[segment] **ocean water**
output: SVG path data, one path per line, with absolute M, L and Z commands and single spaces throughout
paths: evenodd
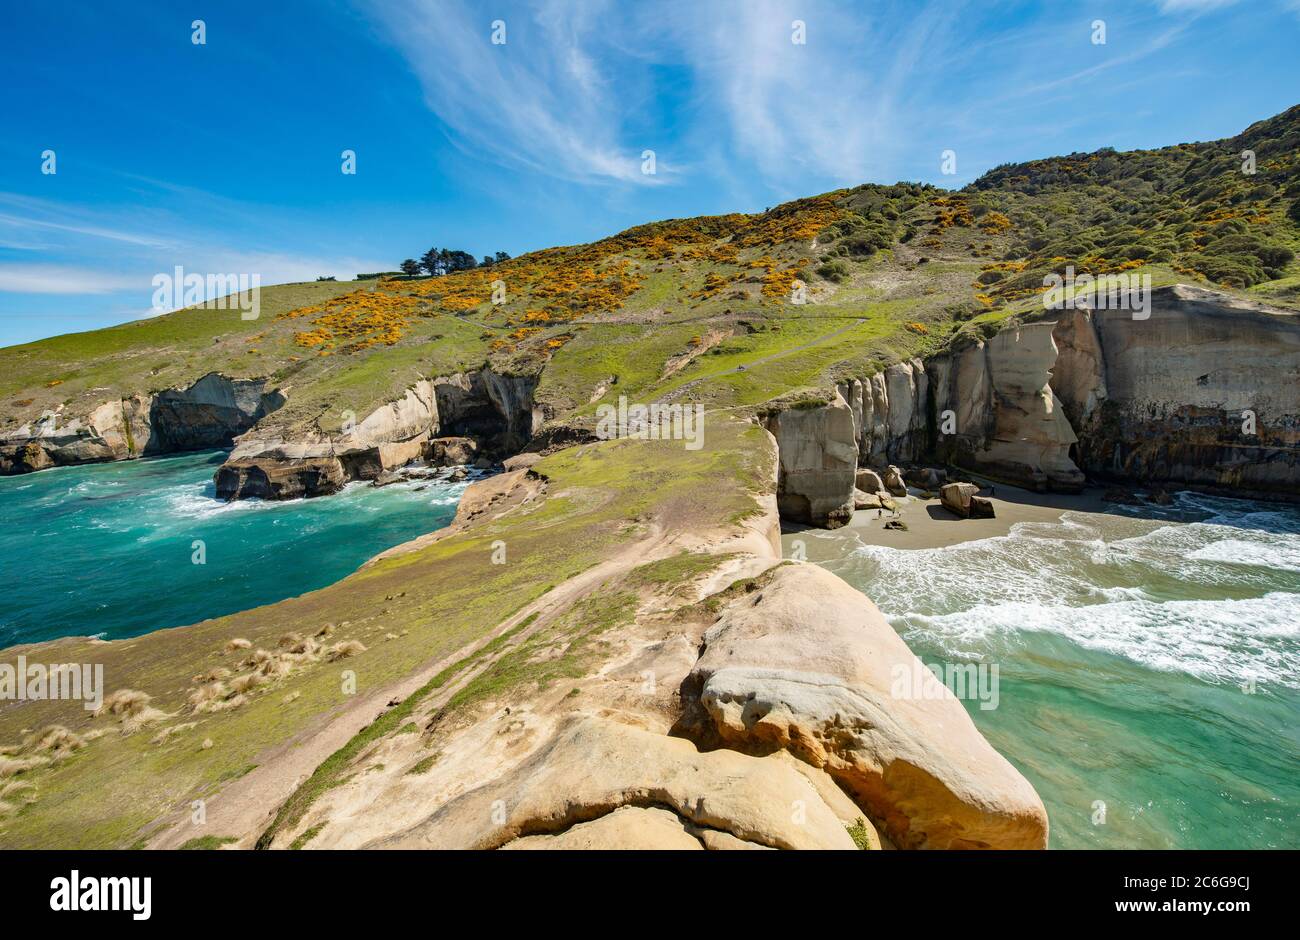
M 1124 509 L 1113 515 L 1065 512 L 1058 523 L 1018 523 L 1008 535 L 928 551 L 865 546 L 826 566 L 870 595 L 923 662 L 998 664 L 998 707 L 983 710 L 972 696 L 963 702 L 983 734 L 1034 783 L 1049 812 L 1053 848 L 1300 848 L 1300 510 L 1269 504 L 1181 494 L 1170 508 Z
M 332 584 L 381 551 L 449 523 L 466 483 L 401 483 L 381 488 L 355 482 L 335 496 L 308 500 L 223 502 L 216 499 L 211 477 L 226 455 L 217 451 L 163 458 L 64 468 L 0 480 L 0 647 L 72 635 L 94 635 L 114 639 L 185 624 L 273 602 Z M 195 564 L 196 541 L 203 543 L 204 564 Z

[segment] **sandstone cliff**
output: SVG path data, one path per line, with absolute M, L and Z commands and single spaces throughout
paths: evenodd
M 840 508 L 853 499 L 845 441 L 844 407 L 852 415 L 855 464 L 883 471 L 891 463 L 940 461 L 1035 490 L 1078 491 L 1086 478 L 1197 486 L 1236 494 L 1291 499 L 1300 491 L 1300 316 L 1291 311 L 1243 302 L 1214 291 L 1178 286 L 1153 291 L 1149 318 L 1124 310 L 1049 310 L 1030 322 L 1013 322 L 988 339 L 966 339 L 941 354 L 892 365 L 880 373 L 838 384 L 835 399 L 821 409 L 781 413 L 764 419 L 782 447 L 782 512 L 793 521 L 833 527 L 845 521 Z
M 47 412 L 42 418 L 0 436 L 0 474 L 22 473 L 56 466 L 124 459 L 198 449 L 230 446 L 236 437 L 279 408 L 285 400 L 278 390 L 268 388 L 265 380 L 233 379 L 212 372 L 185 388 L 106 401 L 82 415 L 66 414 L 61 410 Z
M 1295 499 L 1300 492 L 1300 317 L 1293 312 L 1241 301 L 1213 291 L 1180 286 L 1154 292 L 1150 317 L 1140 320 L 1121 310 L 1073 311 L 1057 320 L 1055 335 L 1061 350 L 1052 384 L 1079 436 L 1078 459 L 1086 473 L 1104 479 L 1195 485 L 1242 495 Z

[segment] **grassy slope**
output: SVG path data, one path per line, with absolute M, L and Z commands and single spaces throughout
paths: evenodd
M 498 624 L 561 582 L 595 564 L 657 522 L 670 528 L 689 518 L 697 526 L 729 526 L 757 510 L 750 493 L 763 490 L 772 474 L 757 428 L 737 422 L 713 422 L 703 450 L 690 452 L 673 442 L 615 441 L 559 452 L 536 467 L 548 480 L 548 497 L 535 507 L 442 539 L 416 551 L 385 559 L 328 588 L 266 607 L 115 643 L 63 640 L 24 649 L 30 662 L 103 662 L 107 689 L 131 688 L 147 692 L 168 718 L 130 735 L 120 734 L 110 717 L 93 718 L 75 702 L 25 702 L 0 709 L 0 747 L 16 745 L 27 731 L 58 722 L 80 735 L 100 728 L 108 731 L 65 759 L 12 778 L 33 784 L 36 801 L 0 817 L 0 847 L 126 847 L 142 841 L 155 820 L 217 790 L 258 763 L 270 749 L 319 726 L 344 704 L 340 670 L 355 669 L 359 692 L 381 688 L 489 636 Z M 260 689 L 239 709 L 195 716 L 186 704 L 194 676 L 220 665 L 232 668 L 249 653 L 223 653 L 225 642 L 238 636 L 273 651 L 280 636 L 292 632 L 308 635 L 328 622 L 339 625 L 329 641 L 360 639 L 368 651 L 338 663 L 317 663 Z M 198 722 L 162 744 L 150 743 L 160 728 Z M 508 545 L 508 564 L 492 565 L 492 543 L 499 538 Z
M 193 309 L 132 324 L 0 350 L 0 428 L 15 426 L 61 403 L 76 410 L 115 396 L 187 384 L 208 371 L 270 378 L 289 390 L 289 403 L 267 421 L 288 429 L 311 425 L 334 431 L 349 410 L 360 416 L 397 397 L 417 379 L 493 363 L 498 370 L 542 374 L 537 396 L 556 421 L 590 420 L 593 393 L 607 384 L 606 400 L 670 397 L 725 407 L 749 407 L 803 386 L 820 386 L 934 349 L 963 329 L 991 329 L 1011 316 L 1036 313 L 1043 275 L 1069 266 L 1092 273 L 1152 273 L 1156 284 L 1191 281 L 1289 306 L 1300 306 L 1300 230 L 1291 216 L 1300 197 L 1300 109 L 1293 109 L 1230 140 L 1121 154 L 1103 151 L 997 168 L 959 194 L 919 185 L 865 186 L 789 203 L 766 213 L 655 222 L 589 245 L 538 251 L 495 268 L 430 279 L 287 285 L 264 289 L 260 320 L 241 321 L 237 311 Z M 664 365 L 712 330 L 734 335 L 666 379 Z M 808 304 L 792 304 L 787 285 L 797 275 L 809 283 Z M 1257 175 L 1241 174 L 1239 152 L 1249 146 L 1257 152 Z M 496 279 L 508 289 L 504 305 L 488 302 Z

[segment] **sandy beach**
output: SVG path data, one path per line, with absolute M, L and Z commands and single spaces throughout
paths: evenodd
M 848 525 L 835 530 L 827 530 L 797 525 L 782 525 L 782 540 L 785 557 L 799 557 L 796 542 L 802 542 L 804 560 L 822 562 L 841 557 L 861 545 L 882 545 L 905 550 L 936 548 L 1008 534 L 1014 525 L 1021 522 L 1057 522 L 1064 512 L 1105 513 L 1110 505 L 1103 501 L 1101 488 L 1090 488 L 1079 494 L 1041 493 L 998 484 L 992 496 L 986 488 L 980 492 L 995 505 L 995 518 L 963 519 L 942 506 L 938 497 L 924 498 L 921 490 L 909 487 L 909 497 L 895 499 L 899 512 L 898 518 L 908 526 L 906 531 L 884 528 L 884 523 L 893 516 L 887 511 L 859 510 Z

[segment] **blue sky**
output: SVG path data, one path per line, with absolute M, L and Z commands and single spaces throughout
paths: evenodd
M 523 4 L 501 0 L 164 0 L 119 2 L 4 4 L 0 30 L 0 345 L 151 316 L 152 277 L 160 272 L 257 273 L 265 284 L 388 269 L 434 245 L 486 254 L 584 242 L 651 219 L 761 209 L 785 200 L 862 182 L 927 181 L 956 188 L 999 163 L 1110 146 L 1127 149 L 1225 137 L 1300 102 L 1300 0 L 1059 0 L 846 2 L 842 0 L 554 0 Z M 940 173 L 944 150 L 957 153 L 957 174 Z M 343 150 L 356 151 L 356 174 L 341 173 Z M 205 21 L 206 44 L 192 43 L 194 19 Z M 493 20 L 505 21 L 505 44 L 492 43 Z M 41 173 L 46 150 L 54 150 L 57 173 Z M 791 42 L 793 21 L 805 23 L 805 44 Z M 642 173 L 644 150 L 655 153 L 655 174 Z M 1095 20 L 1105 21 L 1105 44 L 1093 43 Z

